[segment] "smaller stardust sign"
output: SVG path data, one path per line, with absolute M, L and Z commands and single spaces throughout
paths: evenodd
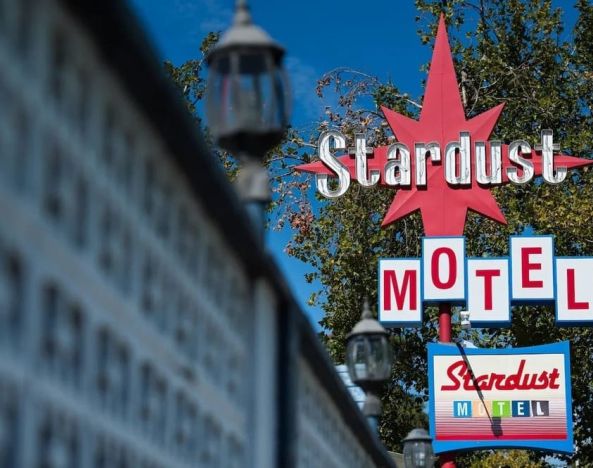
M 435 453 L 461 450 L 499 448 L 522 448 L 541 449 L 573 454 L 572 412 L 570 378 L 569 342 L 562 342 L 553 344 L 526 348 L 504 349 L 484 349 L 464 348 L 451 344 L 428 344 L 429 379 L 429 406 L 430 428 Z

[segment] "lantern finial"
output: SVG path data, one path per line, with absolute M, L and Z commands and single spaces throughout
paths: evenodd
M 370 309 L 368 297 L 365 297 L 364 300 L 363 305 L 363 309 L 361 317 L 361 319 L 373 319 Z
M 252 23 L 251 12 L 250 14 L 250 9 L 247 3 L 247 0 L 237 0 L 236 4 L 234 20 L 233 21 L 234 25 L 248 25 Z

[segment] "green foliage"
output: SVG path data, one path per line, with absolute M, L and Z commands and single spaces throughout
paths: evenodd
M 206 86 L 207 82 L 204 77 L 207 54 L 218 41 L 220 37 L 220 33 L 209 32 L 202 41 L 199 49 L 201 57 L 187 61 L 177 66 L 168 60 L 163 63 L 164 70 L 178 90 L 184 101 L 189 112 L 196 120 L 202 129 L 204 135 L 208 144 L 213 147 L 213 151 L 217 156 L 225 171 L 231 180 L 235 178 L 238 170 L 236 162 L 228 153 L 216 148 L 212 144 L 211 137 L 206 127 L 199 116 L 198 109 L 199 103 L 205 98 Z
M 177 87 L 184 98 L 185 102 L 190 113 L 197 118 L 196 107 L 199 101 L 203 99 L 206 89 L 206 81 L 203 76 L 205 60 L 210 49 L 218 42 L 220 35 L 219 33 L 210 32 L 202 41 L 200 47 L 201 56 L 197 59 L 191 59 L 178 66 L 169 61 L 164 61 L 164 67 L 165 71 Z
M 475 454 L 479 456 L 469 456 L 464 464 L 470 468 L 544 468 L 550 465 L 542 461 L 534 460 L 530 457 L 529 452 L 521 450 L 499 450 L 490 452 Z

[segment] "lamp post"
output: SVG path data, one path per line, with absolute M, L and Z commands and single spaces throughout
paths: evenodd
M 434 455 L 432 447 L 432 440 L 428 433 L 425 429 L 412 429 L 403 441 L 404 449 L 403 447 L 404 464 L 405 468 L 429 468 L 434 466 Z
M 237 0 L 233 25 L 226 31 L 207 57 L 209 72 L 206 94 L 206 112 L 210 130 L 217 144 L 238 158 L 241 164 L 241 169 L 237 177 L 237 189 L 249 211 L 255 226 L 263 235 L 263 219 L 266 205 L 271 201 L 271 196 L 267 171 L 262 162 L 266 152 L 281 142 L 288 123 L 289 105 L 288 81 L 282 65 L 284 49 L 259 27 L 253 24 L 246 0 Z
M 366 395 L 362 411 L 373 429 L 378 433 L 378 420 L 382 412 L 381 402 L 378 396 L 382 384 L 389 380 L 391 373 L 391 367 L 393 359 L 391 347 L 388 338 L 388 333 L 382 325 L 372 317 L 367 299 L 365 300 L 361 319 L 354 327 L 347 337 L 346 361 L 350 377 L 354 383 L 362 388 Z

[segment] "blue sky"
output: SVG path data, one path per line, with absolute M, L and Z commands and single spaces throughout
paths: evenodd
M 415 20 L 418 13 L 412 0 L 325 1 L 299 0 L 288 1 L 250 0 L 254 21 L 287 49 L 286 66 L 290 77 L 294 99 L 292 122 L 298 128 L 309 128 L 322 117 L 326 103 L 315 96 L 316 80 L 324 73 L 337 67 L 348 67 L 386 80 L 391 79 L 401 90 L 415 97 L 421 96 L 424 73 L 419 69 L 431 59 L 431 49 L 421 44 L 416 32 L 418 25 Z M 199 55 L 199 44 L 207 32 L 226 29 L 231 22 L 234 0 L 128 0 L 146 27 L 161 58 L 178 64 Z M 286 274 L 303 308 L 315 324 L 321 317 L 321 311 L 307 306 L 306 300 L 316 287 L 305 283 L 303 276 L 311 268 L 284 254 L 283 248 L 291 233 L 286 231 L 269 233 L 269 246 Z M 565 0 L 552 2 L 565 10 L 569 33 L 575 17 L 572 1 Z

